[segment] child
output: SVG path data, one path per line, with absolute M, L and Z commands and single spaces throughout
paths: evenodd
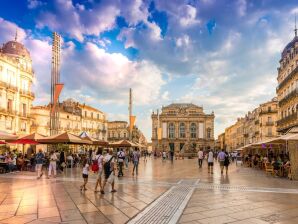
M 83 190 L 87 190 L 86 187 L 86 185 L 88 181 L 88 177 L 89 165 L 86 158 L 85 160 L 84 158 L 83 165 L 82 175 L 84 182 L 84 184 L 80 186 L 81 191 Z

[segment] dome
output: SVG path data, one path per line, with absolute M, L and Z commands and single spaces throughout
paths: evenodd
M 282 56 L 286 56 L 287 52 L 290 52 L 292 48 L 294 48 L 296 43 L 298 43 L 298 36 L 295 36 L 291 42 L 287 44 L 283 51 L 282 52 Z
M 9 41 L 3 45 L 2 50 L 3 53 L 6 54 L 13 55 L 11 56 L 23 57 L 27 59 L 31 60 L 30 54 L 28 50 L 24 47 L 24 45 L 16 41 Z

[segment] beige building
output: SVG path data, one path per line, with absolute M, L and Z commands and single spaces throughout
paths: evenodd
M 244 118 L 238 118 L 235 124 L 232 125 L 225 130 L 225 139 L 226 149 L 230 151 L 234 150 L 246 145 L 262 141 L 268 140 L 268 139 L 277 137 L 277 128 L 278 107 L 278 103 L 277 98 L 273 98 L 272 100 L 262 104 L 257 108 L 252 111 L 247 113 Z
M 214 148 L 214 113 L 209 114 L 205 114 L 202 107 L 197 106 L 193 104 L 182 103 L 180 104 L 171 104 L 162 108 L 161 114 L 152 112 L 152 150 L 154 151 L 167 150 L 165 151 L 173 150 L 177 152 L 183 151 L 186 152 L 195 152 L 200 148 L 205 149 L 208 147 Z M 158 128 L 161 128 L 160 139 L 158 139 Z
M 219 135 L 218 138 L 218 148 L 221 149 L 225 149 L 226 145 L 225 140 L 225 133 L 223 133 Z
M 59 110 L 60 111 L 59 118 L 59 133 L 67 131 L 77 135 L 84 131 L 88 133 L 91 137 L 102 140 L 107 140 L 107 119 L 105 113 L 93 107 L 83 104 L 78 103 L 71 99 L 68 99 L 59 104 Z M 49 136 L 50 134 L 50 109 L 49 105 L 45 106 L 36 106 L 31 108 L 32 116 L 34 119 L 31 126 L 31 132 L 37 132 L 37 133 Z
M 32 67 L 32 62 L 29 51 L 25 48 L 23 44 L 19 43 L 16 36 L 15 40 L 10 41 L 4 44 L 0 50 L 0 130 L 19 135 L 27 134 L 30 133 L 31 113 L 31 106 L 34 99 L 34 95 L 32 92 L 32 82 L 34 77 L 34 73 Z
M 277 90 L 277 95 L 279 103 L 279 113 L 278 115 L 279 119 L 277 123 L 278 133 L 285 134 L 289 129 L 293 127 L 298 126 L 297 111 L 298 113 L 298 90 L 297 92 L 298 84 L 298 39 L 296 31 L 295 36 L 293 40 L 285 47 L 281 55 L 280 63 L 280 67 L 278 69 L 278 75 L 277 79 L 278 83 Z
M 139 130 L 137 126 L 134 126 L 132 132 L 132 138 L 130 139 L 129 127 L 128 122 L 124 121 L 111 121 L 109 122 L 108 123 L 108 140 L 109 142 L 113 142 L 121 140 L 131 140 L 131 141 L 139 143 L 143 145 L 147 145 L 147 141 L 145 137 L 141 131 Z

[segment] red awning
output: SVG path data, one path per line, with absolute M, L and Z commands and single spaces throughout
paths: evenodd
M 6 142 L 0 141 L 0 144 L 6 144 Z
M 38 142 L 33 140 L 27 139 L 20 139 L 16 140 L 8 143 L 13 144 L 28 144 L 33 145 L 40 144 Z

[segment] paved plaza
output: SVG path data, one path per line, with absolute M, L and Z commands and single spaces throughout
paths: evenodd
M 272 223 L 298 223 L 298 182 L 267 176 L 263 171 L 231 165 L 229 175 L 221 175 L 217 162 L 215 166 L 214 174 L 208 174 L 205 161 L 203 168 L 199 170 L 196 160 L 175 160 L 172 165 L 169 161 L 163 162 L 159 159 L 149 159 L 147 163 L 141 162 L 138 177 L 131 177 L 131 167 L 125 171 L 125 177 L 117 180 L 116 185 L 117 193 L 110 193 L 107 186 L 105 190 L 107 194 L 101 195 L 93 191 L 95 183 L 96 175 L 91 173 L 86 192 L 80 192 L 79 187 L 82 182 L 80 168 L 67 169 L 65 173 L 60 175 L 55 179 L 36 179 L 35 173 L 27 172 L 22 172 L 11 174 L 4 174 L 0 176 L 0 223 L 33 223 L 145 223 L 200 223 L 204 224 L 211 223 L 245 223 L 249 224 L 256 223 Z

